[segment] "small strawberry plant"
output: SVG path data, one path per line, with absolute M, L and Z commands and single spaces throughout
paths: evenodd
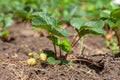
M 32 15 L 38 16 L 32 19 L 32 25 L 37 26 L 35 27 L 39 27 L 46 30 L 47 32 L 48 30 L 49 35 L 46 37 L 53 43 L 54 51 L 52 54 L 55 54 L 53 55 L 48 57 L 47 60 L 49 63 L 58 63 L 62 62 L 57 60 L 62 58 L 61 50 L 63 50 L 65 52 L 70 52 L 71 48 L 69 40 L 66 38 L 68 34 L 68 31 L 64 29 L 61 27 L 62 21 L 57 21 L 53 18 L 47 15 L 43 12 L 39 12 L 41 13 L 36 13 Z M 56 48 L 59 47 L 60 51 L 59 49 L 59 56 L 56 54 L 58 53 Z M 49 52 L 48 54 L 50 54 Z
M 96 19 L 94 20 L 88 21 L 82 18 L 78 18 L 74 17 L 76 18 L 72 18 L 70 22 L 71 24 L 74 28 L 77 33 L 76 37 L 74 38 L 80 37 L 76 40 L 75 38 L 74 41 L 72 43 L 72 47 L 74 47 L 82 37 L 88 34 L 93 34 L 97 35 L 104 34 L 104 32 L 102 28 L 103 28 L 104 24 L 105 23 L 101 20 Z
M 0 16 L 0 37 L 3 41 L 7 41 L 8 40 L 9 32 L 7 29 L 10 25 L 11 27 L 11 25 L 13 22 L 12 18 L 12 14 L 7 14 L 1 13 Z
M 115 33 L 116 38 L 117 38 L 119 49 L 120 52 L 120 14 L 119 16 L 120 12 L 120 8 L 117 9 L 113 10 L 112 10 L 109 15 L 109 17 L 106 17 L 105 22 L 112 28 Z
M 61 64 L 65 63 L 70 64 L 70 62 L 66 60 L 69 53 L 74 46 L 75 48 L 75 46 L 82 37 L 88 34 L 95 34 L 97 35 L 104 34 L 104 31 L 102 29 L 104 25 L 104 22 L 101 20 L 97 20 L 97 19 L 89 21 L 86 20 L 81 18 L 72 18 L 70 22 L 70 23 L 74 28 L 77 33 L 76 37 L 74 38 L 80 37 L 77 39 L 73 39 L 73 41 L 71 44 L 70 42 L 67 38 L 68 34 L 68 32 L 65 28 L 64 30 L 61 25 L 66 23 L 63 21 L 58 21 L 56 20 L 52 17 L 47 15 L 46 13 L 42 12 L 37 12 L 33 14 L 34 18 L 32 20 L 32 25 L 36 27 L 41 28 L 47 31 L 50 34 L 47 37 L 53 44 L 54 51 L 48 51 L 50 50 L 46 51 L 44 49 L 41 53 L 43 54 L 44 52 L 47 56 L 47 63 L 48 62 L 52 64 Z M 62 53 L 63 51 L 67 53 L 64 56 Z M 59 50 L 58 52 L 56 48 L 59 48 Z M 44 54 L 45 58 L 46 58 L 46 57 Z

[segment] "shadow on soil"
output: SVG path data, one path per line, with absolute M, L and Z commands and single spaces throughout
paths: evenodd
M 115 56 L 114 54 L 115 58 L 120 57 L 120 52 L 116 53 Z
M 104 62 L 102 60 L 98 61 L 97 62 L 86 58 L 80 57 L 78 58 L 80 59 L 73 62 L 75 63 L 79 64 L 77 63 L 84 65 L 85 65 L 91 69 L 95 70 L 95 72 L 99 74 L 104 68 Z
M 9 43 L 15 40 L 15 38 L 14 37 L 11 37 L 7 38 L 0 38 L 3 42 L 9 42 Z

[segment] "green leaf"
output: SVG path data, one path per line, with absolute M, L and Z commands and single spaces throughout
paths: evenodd
M 5 23 L 5 27 L 9 27 L 10 26 L 13 24 L 13 20 L 11 19 L 9 19 L 5 21 L 6 25 Z
M 48 31 L 49 31 L 51 30 L 51 26 L 46 23 L 46 21 L 39 17 L 40 18 L 36 18 L 32 19 L 32 25 L 36 26 L 34 27 L 39 27 L 44 29 Z
M 2 32 L 0 32 L 0 38 L 2 36 Z
M 13 20 L 12 19 L 13 15 L 9 13 L 10 14 L 5 14 L 1 13 L 0 16 L 0 21 L 3 25 L 5 28 L 6 28 L 12 25 L 13 24 Z
M 110 13 L 110 17 L 113 22 L 115 22 L 119 20 L 120 22 L 120 8 L 114 10 Z
M 68 31 L 62 28 L 53 28 L 51 31 L 53 34 L 61 37 L 66 37 L 68 35 Z
M 60 21 L 59 22 L 58 20 L 57 25 L 61 25 L 65 23 L 67 21 L 62 20 Z
M 78 32 L 79 36 L 81 37 L 87 34 L 93 34 L 100 35 L 105 33 L 103 29 L 102 29 L 104 26 L 104 22 L 100 20 L 93 20 L 88 22 L 87 22 L 82 26 L 81 27 L 79 31 Z
M 42 50 L 44 51 L 42 52 L 47 54 L 47 57 L 55 57 L 54 52 L 51 50 Z
M 83 25 L 86 26 L 87 26 L 91 28 L 103 28 L 104 26 L 104 22 L 101 20 L 94 20 L 87 22 Z
M 53 36 L 50 36 L 46 37 L 50 40 L 52 40 L 52 41 L 55 45 L 59 45 L 60 43 L 60 41 L 57 37 Z
M 44 25 L 48 25 L 45 20 L 40 17 L 38 18 L 33 18 L 32 23 L 33 25 L 38 26 Z
M 116 24 L 109 19 L 108 18 L 105 22 L 111 27 L 114 28 L 118 27 L 119 25 Z
M 104 31 L 101 29 L 95 29 L 85 28 L 87 29 L 82 29 L 79 34 L 80 37 L 84 36 L 88 34 L 93 34 L 97 35 L 104 34 Z
M 61 62 L 61 60 L 56 60 L 55 62 L 56 64 L 60 64 Z
M 109 18 L 110 16 L 110 11 L 108 10 L 104 10 L 100 12 L 100 17 L 105 18 Z
M 65 39 L 66 40 L 62 40 L 60 43 L 60 47 L 61 47 L 63 51 L 68 52 L 71 50 L 71 46 L 69 41 Z
M 33 15 L 38 17 L 42 19 L 46 22 L 47 25 L 51 25 L 51 27 L 56 27 L 57 25 L 57 21 L 53 18 L 50 16 L 49 16 L 44 12 L 35 12 L 37 13 L 33 13 Z
M 2 37 L 7 38 L 8 38 L 9 34 L 9 31 L 8 30 L 4 30 L 2 33 Z
M 72 21 L 71 19 L 70 24 L 76 29 L 80 29 L 82 25 L 85 25 L 83 24 L 87 21 L 85 19 L 79 18 L 72 18 Z
M 52 27 L 56 27 L 57 25 L 57 23 L 55 19 L 49 16 L 44 15 L 40 17 L 45 18 L 45 20 L 47 23 L 48 24 L 52 26 Z
M 51 64 L 60 64 L 62 62 L 59 60 L 55 60 L 55 58 L 53 57 L 48 57 L 47 60 L 48 63 Z
M 67 59 L 63 59 L 61 60 L 62 64 L 70 65 L 69 66 L 73 64 L 73 62 L 71 61 L 65 60 Z
M 52 57 L 48 57 L 47 60 L 48 63 L 51 64 L 55 64 L 55 59 Z
M 21 17 L 26 18 L 27 14 L 28 14 L 27 11 L 21 10 L 16 10 L 15 13 Z
M 60 28 L 58 27 L 59 23 L 57 25 L 57 21 L 53 18 L 48 16 L 44 13 L 40 12 L 42 13 L 35 14 L 38 15 L 38 18 L 34 18 L 32 21 L 32 25 L 34 25 L 34 26 L 42 28 L 46 30 L 54 35 L 60 36 L 63 37 L 67 36 L 68 34 L 67 30 L 66 30 L 62 28 Z
M 116 27 L 120 27 L 120 20 L 117 20 L 116 23 Z

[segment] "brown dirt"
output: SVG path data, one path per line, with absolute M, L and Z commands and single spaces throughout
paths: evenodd
M 75 60 L 73 65 L 72 66 L 62 65 L 51 65 L 46 63 L 38 62 L 37 65 L 33 66 L 31 66 L 27 65 L 26 61 L 29 57 L 28 58 L 27 53 L 32 52 L 39 52 L 40 49 L 53 49 L 51 45 L 52 45 L 50 41 L 45 37 L 47 34 L 43 32 L 39 34 L 33 31 L 30 24 L 20 23 L 16 23 L 11 27 L 9 28 L 10 32 L 10 37 L 12 37 L 11 41 L 7 42 L 3 42 L 1 39 L 0 42 L 0 80 L 120 80 L 120 57 L 114 58 L 110 51 L 105 48 L 104 42 L 104 38 L 100 36 L 96 36 L 90 35 L 85 37 L 85 50 L 83 54 L 84 58 L 83 57 L 79 57 L 78 56 L 80 52 L 79 47 L 80 49 L 79 45 L 75 48 L 74 48 L 69 56 L 71 59 L 71 57 L 76 59 L 75 56 L 77 56 L 78 57 L 77 60 Z M 69 38 L 71 41 L 74 32 L 70 27 L 67 27 L 67 28 L 70 32 Z

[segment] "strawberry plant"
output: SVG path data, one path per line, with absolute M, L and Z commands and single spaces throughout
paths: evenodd
M 62 28 L 61 25 L 62 21 L 57 21 L 53 18 L 47 15 L 43 12 L 39 12 L 41 13 L 36 13 L 32 15 L 38 16 L 32 19 L 32 25 L 34 25 L 34 26 L 42 28 L 46 30 L 47 32 L 48 30 L 49 36 L 47 38 L 53 43 L 54 51 L 54 58 L 53 55 L 49 57 L 48 57 L 47 61 L 51 63 L 52 63 L 51 61 L 53 61 L 53 64 L 54 63 L 59 62 L 61 61 L 56 61 L 54 60 L 62 58 L 61 50 L 66 51 L 64 52 L 69 52 L 71 48 L 69 40 L 66 38 L 68 34 L 68 31 Z M 59 57 L 57 56 L 57 52 L 56 47 L 59 47 L 60 51 L 59 52 Z
M 74 46 L 75 48 L 76 43 L 77 45 L 78 43 L 82 38 L 83 37 L 84 39 L 84 36 L 88 34 L 102 35 L 106 32 L 103 31 L 104 22 L 101 20 L 97 19 L 89 21 L 85 20 L 87 19 L 79 18 L 75 18 L 77 17 L 73 18 L 72 18 L 70 22 L 70 23 L 74 28 L 74 29 L 76 32 L 77 33 L 74 38 L 71 44 L 72 49 Z M 83 47 L 84 50 L 84 45 L 82 45 L 80 46 Z M 81 47 L 80 51 L 83 51 Z M 82 53 L 83 52 L 80 52 L 80 56 Z M 83 42 L 82 44 L 84 44 Z
M 120 33 L 120 18 L 119 13 L 120 15 L 120 9 L 118 8 L 119 9 L 112 10 L 108 18 L 106 18 L 105 22 L 112 28 L 115 33 L 116 38 L 117 38 L 119 49 L 120 51 L 120 35 L 119 37 Z
M 115 42 L 117 41 L 113 41 L 111 38 L 113 34 L 114 31 L 115 33 L 116 38 L 117 36 L 118 44 L 120 43 L 119 41 L 120 39 L 118 35 L 119 35 L 119 27 L 118 29 L 119 23 L 119 10 L 118 12 L 119 8 L 118 10 L 119 6 L 119 3 L 115 3 L 115 0 L 111 1 L 113 0 L 103 0 L 105 1 L 101 0 L 97 0 L 95 1 L 87 1 L 82 3 L 84 3 L 83 6 L 85 10 L 84 11 L 84 15 L 85 13 L 87 14 L 83 16 L 87 17 L 87 19 L 95 18 L 99 18 L 99 19 L 103 20 L 105 25 L 104 24 L 104 28 L 108 28 L 107 27 L 110 29 L 107 29 L 105 36 L 107 37 L 105 38 L 109 40 L 105 41 L 110 44 L 109 45 L 110 48 L 113 52 L 114 53 L 118 52 L 118 47 Z M 105 4 L 108 3 L 110 4 Z M 84 5 L 85 3 L 85 7 Z M 116 21 L 115 19 L 116 17 Z M 96 5 L 93 5 L 94 4 Z M 108 47 L 108 44 L 107 45 Z
M 77 41 L 77 39 L 73 39 L 73 41 L 71 44 L 70 42 L 67 38 L 68 34 L 68 31 L 64 29 L 63 29 L 61 25 L 66 23 L 64 21 L 60 21 L 56 20 L 52 17 L 47 15 L 46 13 L 42 12 L 37 12 L 33 14 L 34 18 L 32 20 L 32 25 L 36 27 L 41 28 L 47 31 L 50 34 L 46 37 L 53 43 L 54 51 L 55 52 L 49 51 L 46 52 L 42 51 L 47 54 L 47 61 L 50 63 L 54 63 L 52 64 L 58 63 L 56 64 L 65 63 L 69 64 L 69 61 L 66 60 L 69 53 L 74 46 L 75 48 L 75 46 L 82 37 L 88 34 L 95 34 L 97 35 L 104 34 L 104 31 L 102 29 L 104 25 L 104 22 L 101 20 L 96 20 L 98 19 L 94 20 L 88 21 L 84 19 L 80 18 L 72 18 L 70 22 L 70 23 L 74 28 L 77 33 L 76 37 L 75 38 L 79 37 Z M 66 55 L 63 55 L 62 53 L 63 51 L 66 52 Z M 57 51 L 57 47 L 59 48 L 59 52 Z M 59 55 L 58 57 L 58 52 L 59 54 Z M 51 54 L 53 55 L 50 55 Z
M 0 37 L 3 41 L 7 41 L 8 40 L 9 32 L 7 29 L 10 25 L 11 27 L 11 25 L 13 22 L 12 18 L 12 14 L 7 14 L 1 13 L 0 16 Z

